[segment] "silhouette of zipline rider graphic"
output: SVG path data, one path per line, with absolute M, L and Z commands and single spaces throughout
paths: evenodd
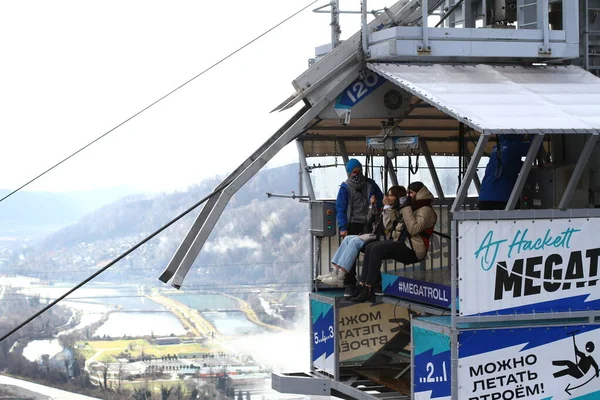
M 574 378 L 579 379 L 583 379 L 592 366 L 596 370 L 595 375 L 590 378 L 585 382 L 576 386 L 571 386 L 570 382 L 565 389 L 565 390 L 570 396 L 572 391 L 582 387 L 588 384 L 595 378 L 600 377 L 600 369 L 594 358 L 591 355 L 595 348 L 593 341 L 588 341 L 585 346 L 585 349 L 589 355 L 579 350 L 576 344 L 575 335 L 579 330 L 574 331 L 567 334 L 568 335 L 572 335 L 575 356 L 574 361 L 568 360 L 559 360 L 551 362 L 555 366 L 564 366 L 566 368 L 553 374 L 554 378 L 559 378 L 568 375 Z

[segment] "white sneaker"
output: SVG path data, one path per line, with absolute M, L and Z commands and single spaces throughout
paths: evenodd
M 316 279 L 316 280 L 321 281 L 326 278 L 337 276 L 336 275 L 337 272 L 336 269 L 333 269 L 328 272 L 328 273 L 321 275 L 317 276 Z
M 333 287 L 342 288 L 344 287 L 344 278 L 346 274 L 346 271 L 339 269 L 337 269 L 332 276 L 324 278 L 324 279 L 320 281 L 325 284 Z

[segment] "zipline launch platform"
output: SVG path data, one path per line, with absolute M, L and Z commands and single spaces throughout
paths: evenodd
M 600 0 L 401 0 L 385 9 L 367 13 L 367 0 L 360 1 L 362 29 L 344 41 L 340 40 L 340 4 L 334 0 L 314 11 L 331 13 L 331 43 L 319 47 L 307 70 L 291 82 L 295 91 L 275 108 L 275 112 L 294 108 L 295 115 L 216 188 L 160 279 L 178 289 L 231 197 L 283 147 L 295 141 L 299 155 L 303 197 L 310 211 L 312 293 L 310 297 L 310 364 L 304 372 L 273 372 L 272 388 L 284 393 L 332 396 L 348 399 L 404 399 L 427 400 L 600 399 L 600 208 L 600 78 Z M 332 257 L 342 240 L 335 219 L 335 186 L 323 197 L 309 160 L 329 160 L 318 166 L 334 173 L 352 157 L 362 160 L 367 174 L 386 192 L 389 187 L 422 180 L 433 194 L 437 220 L 426 257 L 417 264 L 406 265 L 389 259 L 381 265 L 382 283 L 374 302 L 354 303 L 343 297 L 343 290 L 326 286 L 314 278 L 330 270 Z M 526 135 L 531 144 L 518 166 L 518 176 L 506 205 L 496 210 L 481 210 L 478 196 L 485 167 L 501 137 Z M 359 273 L 363 268 L 361 255 L 355 267 Z

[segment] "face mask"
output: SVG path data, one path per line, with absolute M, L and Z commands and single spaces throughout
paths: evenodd
M 361 183 L 362 177 L 362 175 L 360 174 L 354 174 L 356 175 L 352 175 L 348 178 L 354 183 L 357 184 Z

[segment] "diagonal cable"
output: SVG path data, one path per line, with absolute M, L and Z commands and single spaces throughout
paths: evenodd
M 16 193 L 70 159 L 81 152 L 105 137 L 117 129 L 171 95 L 212 69 L 247 47 L 294 17 L 318 1 L 314 0 L 309 4 L 303 7 L 245 44 L 213 64 L 201 72 L 166 94 L 131 116 L 108 131 L 87 144 L 65 158 L 50 167 L 0 199 L 0 203 L 7 199 Z
M 13 334 L 56 305 L 61 301 L 96 277 L 146 243 L 188 214 L 213 196 L 221 192 L 224 188 L 222 187 L 214 191 L 184 211 L 154 232 L 146 237 L 116 258 L 81 282 L 33 315 L 1 337 L 0 338 L 0 342 L 1 342 Z

